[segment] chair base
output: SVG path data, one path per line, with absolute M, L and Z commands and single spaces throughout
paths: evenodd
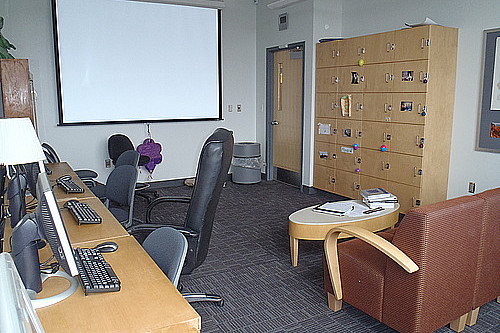
M 199 293 L 182 293 L 182 295 L 189 303 L 198 302 L 216 302 L 218 306 L 223 306 L 224 302 L 221 296 L 213 294 Z

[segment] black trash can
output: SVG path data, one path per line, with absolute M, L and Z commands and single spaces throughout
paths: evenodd
M 234 183 L 245 184 L 253 184 L 261 182 L 261 160 L 260 143 L 250 142 L 240 142 L 234 144 L 232 166 L 232 180 Z

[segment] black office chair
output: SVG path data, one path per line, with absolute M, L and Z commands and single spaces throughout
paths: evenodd
M 150 233 L 142 244 L 143 247 L 150 256 L 165 274 L 176 288 L 177 287 L 188 249 L 188 242 L 184 235 L 179 231 L 170 227 L 162 227 Z
M 185 202 L 189 203 L 187 215 L 182 226 L 174 225 L 169 226 L 182 232 L 188 241 L 189 248 L 182 274 L 189 274 L 204 262 L 207 254 L 216 210 L 222 189 L 226 180 L 232 157 L 234 139 L 231 131 L 219 128 L 205 141 L 199 158 L 196 179 L 191 198 L 162 197 L 155 200 L 149 205 L 146 215 L 146 224 L 140 224 L 128 229 L 130 233 L 140 240 L 146 234 L 164 226 L 160 224 L 151 224 L 151 211 L 161 203 L 176 202 Z M 202 301 L 214 301 L 221 305 L 223 300 L 219 295 L 199 294 L 182 294 L 189 302 Z
M 121 165 L 113 170 L 106 181 L 105 194 L 105 204 L 108 209 L 113 215 L 124 227 L 128 227 L 132 225 L 133 217 L 133 206 L 136 180 L 138 171 L 136 167 L 129 165 Z
M 96 185 L 96 181 L 95 180 L 98 176 L 97 172 L 93 170 L 87 169 L 83 169 L 79 170 L 75 170 L 75 172 L 80 179 L 90 188 Z M 47 161 L 49 163 L 57 163 L 61 162 L 60 158 L 54 149 L 48 143 L 44 142 L 41 145 Z
M 123 134 L 112 134 L 108 139 L 108 150 L 109 156 L 115 166 L 118 160 L 122 153 L 129 150 L 135 150 L 134 146 L 132 142 L 129 137 Z M 146 199 L 150 204 L 151 199 L 148 195 L 148 193 L 153 195 L 156 198 L 160 197 L 157 192 L 153 190 L 149 190 L 150 185 L 143 183 L 138 183 L 136 186 L 137 195 L 142 197 Z M 150 162 L 150 157 L 145 155 L 140 155 L 138 165 L 143 166 Z
M 140 156 L 139 152 L 133 150 L 129 150 L 122 153 L 117 159 L 115 164 L 115 168 L 116 168 L 122 165 L 130 165 L 137 168 Z M 105 198 L 106 188 L 106 184 L 97 184 L 90 189 L 96 197 L 101 198 Z

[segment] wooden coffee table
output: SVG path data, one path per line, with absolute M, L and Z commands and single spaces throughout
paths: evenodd
M 399 204 L 396 204 L 394 208 L 387 208 L 382 211 L 357 217 L 339 216 L 312 211 L 316 205 L 299 210 L 293 213 L 289 217 L 290 250 L 292 265 L 295 268 L 298 264 L 298 250 L 299 240 L 324 240 L 329 230 L 335 226 L 344 225 L 355 225 L 373 232 L 391 228 L 398 222 L 399 212 Z M 351 236 L 341 234 L 339 238 L 347 238 Z M 363 203 L 359 200 L 355 201 L 359 203 Z

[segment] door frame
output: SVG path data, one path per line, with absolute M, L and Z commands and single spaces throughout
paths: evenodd
M 302 178 L 303 174 L 304 148 L 303 150 L 304 140 L 304 101 L 305 63 L 305 41 L 302 41 L 279 46 L 270 47 L 266 49 L 266 181 L 275 180 L 277 171 L 273 166 L 273 127 L 272 123 L 274 116 L 274 53 L 278 51 L 291 50 L 301 48 L 303 53 L 302 74 L 302 87 L 301 118 L 302 122 L 301 129 L 301 149 L 300 182 L 301 183 L 296 185 L 302 188 L 303 184 Z

